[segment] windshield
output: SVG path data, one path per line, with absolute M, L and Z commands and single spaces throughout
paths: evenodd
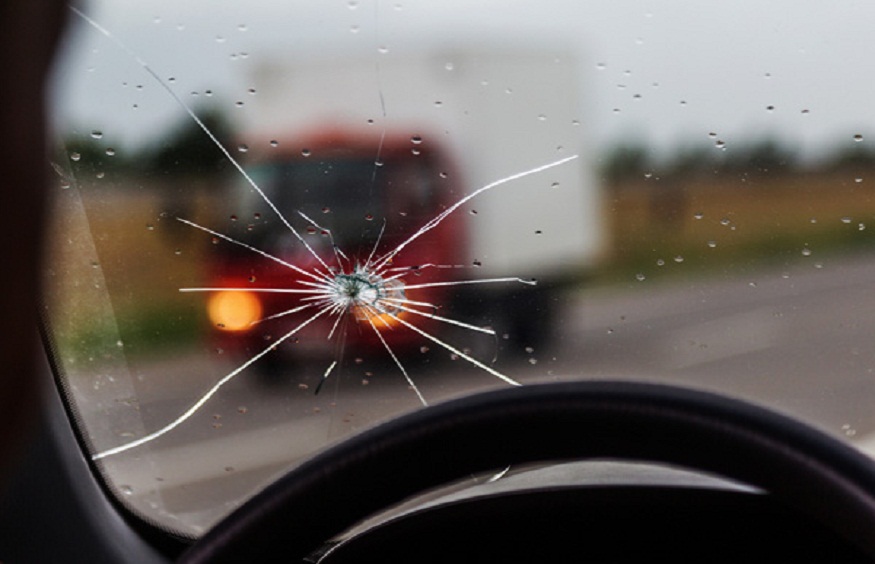
M 679 383 L 734 395 L 778 408 L 869 450 L 874 397 L 871 299 L 875 270 L 872 253 L 875 172 L 873 82 L 864 72 L 874 8 L 867 5 L 732 4 L 540 1 L 515 4 L 362 0 L 282 3 L 118 2 L 95 0 L 71 9 L 73 29 L 56 68 L 52 106 L 56 144 L 48 164 L 56 186 L 44 274 L 43 313 L 46 341 L 84 444 L 109 487 L 136 514 L 182 536 L 197 536 L 273 479 L 331 443 L 401 413 L 480 390 L 575 379 L 630 379 Z

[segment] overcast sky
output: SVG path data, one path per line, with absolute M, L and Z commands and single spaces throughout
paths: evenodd
M 245 94 L 247 67 L 263 55 L 280 53 L 291 61 L 351 53 L 372 57 L 448 44 L 569 45 L 579 56 L 586 132 L 597 146 L 608 146 L 619 141 L 642 142 L 660 148 L 714 144 L 718 137 L 728 145 L 776 134 L 810 153 L 852 143 L 854 134 L 875 132 L 875 81 L 870 60 L 875 50 L 875 2 L 727 1 L 541 0 L 531 1 L 385 0 L 268 1 L 95 0 L 81 5 L 84 11 L 102 24 L 182 94 L 210 89 L 229 103 Z M 71 56 L 61 59 L 56 104 L 60 116 L 83 127 L 107 128 L 107 114 L 118 103 L 130 115 L 116 133 L 123 139 L 142 138 L 183 117 L 168 95 L 149 80 L 131 56 L 87 26 L 77 25 L 69 43 Z M 130 112 L 130 98 L 116 93 L 141 85 L 136 112 Z

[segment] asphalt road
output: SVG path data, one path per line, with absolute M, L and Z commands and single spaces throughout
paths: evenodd
M 732 394 L 771 406 L 804 419 L 875 452 L 875 367 L 875 257 L 859 255 L 722 276 L 699 277 L 694 280 L 673 277 L 661 282 L 632 280 L 619 287 L 589 289 L 569 298 L 561 308 L 556 337 L 550 347 L 508 354 L 504 350 L 494 366 L 524 383 L 576 379 L 631 379 L 677 383 Z M 393 415 L 420 407 L 396 366 L 383 354 L 374 359 L 348 360 L 334 371 L 319 396 L 312 392 L 331 359 L 318 359 L 269 383 L 248 371 L 231 381 L 192 418 L 151 444 L 104 460 L 107 471 L 120 476 L 118 484 L 140 509 L 178 518 L 206 527 L 251 492 L 298 460 L 343 437 Z M 235 367 L 235 360 L 193 353 L 170 364 L 152 363 L 135 369 L 143 429 L 155 430 L 178 416 L 212 384 Z M 428 354 L 403 358 L 403 364 L 426 398 L 432 403 L 477 389 L 507 386 L 494 377 L 460 359 L 452 361 L 433 344 Z

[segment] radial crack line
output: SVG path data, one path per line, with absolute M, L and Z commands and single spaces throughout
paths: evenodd
M 179 288 L 179 292 L 187 293 L 202 292 L 242 292 L 265 293 L 286 293 L 319 294 L 320 290 L 279 288 L 258 288 L 236 287 L 187 287 L 185 288 Z
M 292 314 L 297 313 L 303 310 L 313 307 L 317 307 L 318 304 L 311 303 L 307 303 L 288 310 L 283 311 L 251 322 L 250 326 L 258 324 L 267 321 L 283 317 Z
M 123 42 L 107 29 L 73 6 L 69 6 L 72 11 L 94 28 L 116 44 L 133 58 L 176 102 L 204 132 L 213 143 L 278 217 L 296 238 L 301 242 L 311 255 L 327 269 L 328 267 L 321 258 L 303 238 L 256 183 L 231 154 L 219 141 L 213 133 L 202 121 L 193 110 L 146 62 Z
M 486 365 L 467 354 L 457 349 L 451 345 L 424 331 L 390 312 L 386 311 L 385 313 L 389 315 L 394 319 L 405 326 L 444 348 L 452 353 L 457 355 L 472 364 L 507 383 L 516 386 L 522 386 L 522 384 Z
M 193 415 L 225 384 L 266 354 L 310 323 L 330 310 L 329 306 L 325 307 L 290 331 L 266 348 L 249 359 L 241 365 L 222 378 L 185 412 L 166 426 L 137 440 L 92 455 L 92 460 L 97 460 L 126 451 L 150 442 L 171 431 L 186 421 Z
M 370 317 L 368 317 L 369 324 L 370 324 L 379 339 L 407 381 L 409 385 L 415 392 L 423 406 L 427 407 L 429 405 L 421 393 L 419 389 L 413 381 L 402 364 L 388 344 L 381 333 L 377 328 Z
M 444 286 L 450 286 L 474 284 L 501 283 L 515 282 L 533 286 L 538 284 L 535 280 L 527 280 L 516 277 L 505 277 L 501 278 L 481 279 L 455 281 L 437 282 L 409 285 L 404 285 L 404 290 L 415 289 Z
M 374 269 L 379 269 L 383 266 L 395 256 L 409 244 L 441 223 L 445 218 L 467 202 L 480 194 L 496 187 L 521 178 L 544 171 L 563 164 L 578 158 L 578 155 L 574 155 L 505 177 L 488 184 L 476 190 L 458 201 L 443 212 L 428 222 L 411 236 L 400 244 L 392 251 L 377 261 Z
M 445 317 L 430 313 L 423 312 L 412 308 L 407 307 L 399 303 L 395 303 L 394 306 L 399 309 L 428 318 L 433 319 L 460 327 L 494 336 L 496 332 L 490 328 L 480 327 L 460 321 Z M 390 301 L 385 299 L 384 299 L 380 301 Z M 397 302 L 399 300 L 392 300 L 393 302 Z
M 404 298 L 397 298 L 381 297 L 380 301 L 403 304 L 411 306 L 418 306 L 428 308 L 434 310 L 439 309 L 437 305 L 428 302 L 424 302 L 412 300 Z
M 255 247 L 219 232 L 180 217 L 175 217 L 178 221 L 237 245 L 252 251 L 289 268 L 298 273 L 319 281 L 331 281 L 324 277 L 320 277 L 299 267 Z

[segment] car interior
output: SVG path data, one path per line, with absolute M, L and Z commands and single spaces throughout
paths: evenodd
M 0 119 L 13 138 L 0 156 L 7 174 L 0 242 L 12 271 L 0 280 L 0 308 L 9 324 L 0 349 L 0 562 L 563 562 L 696 561 L 867 562 L 875 560 L 875 371 L 872 228 L 875 153 L 865 145 L 875 117 L 859 62 L 866 51 L 868 6 L 700 6 L 694 1 L 659 7 L 643 1 L 499 3 L 344 1 L 319 5 L 97 0 L 78 3 L 10 1 L 0 8 L 0 68 L 10 80 L 1 92 Z

